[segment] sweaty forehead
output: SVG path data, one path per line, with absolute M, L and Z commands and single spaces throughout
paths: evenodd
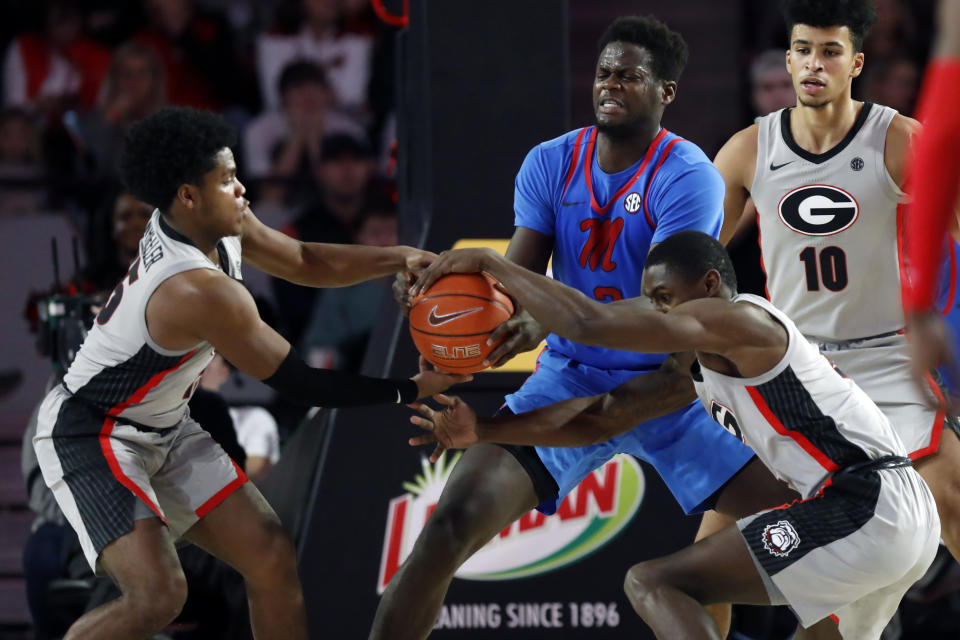
M 666 271 L 664 263 L 659 263 L 652 265 L 647 265 L 644 270 L 642 276 L 642 292 L 649 297 L 657 288 L 666 286 Z
M 213 171 L 219 173 L 225 173 L 236 170 L 236 165 L 233 153 L 231 149 L 226 146 L 214 155 L 215 165 Z
M 647 49 L 638 45 L 621 41 L 614 41 L 607 44 L 599 56 L 597 66 L 601 68 L 612 69 L 641 67 L 648 70 L 652 69 L 652 56 Z

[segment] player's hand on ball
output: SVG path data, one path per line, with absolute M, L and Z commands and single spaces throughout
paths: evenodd
M 402 271 L 396 274 L 392 287 L 392 292 L 394 299 L 400 308 L 404 316 L 408 316 L 410 310 L 412 297 L 410 294 L 410 289 L 415 279 L 414 275 L 410 272 Z
M 536 348 L 548 333 L 530 314 L 521 309 L 508 320 L 500 325 L 491 334 L 487 340 L 488 344 L 495 344 L 501 340 L 504 341 L 490 353 L 485 362 L 488 366 L 497 367 L 501 366 L 520 353 Z
M 430 433 L 408 439 L 411 447 L 434 443 L 437 445 L 430 457 L 430 462 L 435 462 L 446 449 L 463 449 L 479 442 L 477 431 L 477 419 L 474 410 L 458 397 L 438 394 L 433 399 L 445 406 L 440 412 L 422 403 L 416 403 L 409 405 L 420 413 L 420 416 L 415 415 L 410 418 L 412 423 L 428 431 Z
M 411 295 L 416 295 L 430 288 L 432 284 L 442 276 L 452 273 L 477 273 L 483 271 L 484 267 L 489 261 L 501 257 L 491 249 L 483 248 L 474 248 L 444 251 L 428 266 L 419 274 L 415 283 L 411 288 Z
M 421 355 L 420 360 L 420 372 L 411 378 L 418 385 L 418 398 L 423 398 L 432 396 L 440 393 L 455 384 L 467 382 L 473 379 L 472 374 L 458 374 L 450 373 L 430 368 L 426 360 Z
M 418 273 L 438 258 L 435 253 L 411 247 L 401 247 L 405 252 L 405 271 Z

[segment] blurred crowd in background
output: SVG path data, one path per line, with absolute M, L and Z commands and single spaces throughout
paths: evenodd
M 382 23 L 367 0 L 49 0 L 6 0 L 0 10 L 2 101 L 0 108 L 0 223 L 5 230 L 30 228 L 26 220 L 53 219 L 79 240 L 78 264 L 62 258 L 59 282 L 24 299 L 7 299 L 7 304 L 23 309 L 31 332 L 43 331 L 35 302 L 53 294 L 105 297 L 126 271 L 153 208 L 123 192 L 117 162 L 126 131 L 134 123 L 169 103 L 216 110 L 236 127 L 238 170 L 255 214 L 267 224 L 301 240 L 389 246 L 397 243 L 396 191 L 393 180 L 396 127 L 394 112 L 394 41 L 398 28 Z M 247 269 L 244 276 L 265 320 L 291 341 L 313 366 L 358 371 L 387 281 L 321 291 L 297 287 Z M 912 114 L 932 34 L 933 0 L 876 0 L 879 19 L 865 45 L 866 72 L 854 85 L 855 96 Z M 214 410 L 226 418 L 226 439 L 240 445 L 251 479 L 263 478 L 281 455 L 282 443 L 304 416 L 218 359 L 205 375 L 202 387 L 216 398 Z M 742 37 L 743 123 L 796 102 L 784 63 L 785 30 L 775 1 L 743 0 L 721 9 L 742 12 L 745 24 Z M 763 293 L 755 230 L 747 223 L 732 244 L 743 290 Z M 217 576 L 211 588 L 228 594 L 239 587 L 207 558 L 193 560 L 199 576 Z M 43 482 L 25 457 L 24 472 L 39 519 L 30 526 L 33 533 L 57 518 L 45 513 L 43 497 L 34 500 L 34 484 Z M 0 398 L 23 380 L 15 366 L 0 363 Z M 49 273 L 49 255 L 34 251 L 35 262 L 18 268 Z M 619 2 L 621 13 L 655 11 L 654 3 Z M 39 629 L 36 637 L 56 637 L 56 630 Z M 60 544 L 32 536 L 33 544 Z M 511 231 L 505 216 L 504 237 Z

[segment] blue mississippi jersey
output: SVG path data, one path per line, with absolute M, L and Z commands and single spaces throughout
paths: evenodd
M 941 313 L 948 338 L 953 342 L 955 354 L 960 352 L 960 292 L 958 288 L 960 284 L 960 247 L 953 238 L 948 238 L 946 242 L 946 256 L 945 263 L 942 268 L 942 277 L 937 302 L 937 307 Z M 945 363 L 939 367 L 939 373 L 948 390 L 955 396 L 960 396 L 960 363 L 953 365 Z
M 609 175 L 599 167 L 595 154 L 597 128 L 588 126 L 538 145 L 529 152 L 517 176 L 515 188 L 515 224 L 554 237 L 553 278 L 603 302 L 642 296 L 641 277 L 649 247 L 680 230 L 698 230 L 718 237 L 723 217 L 724 182 L 718 170 L 697 146 L 662 128 L 642 159 L 624 171 Z M 546 340 L 550 348 L 576 361 L 606 369 L 648 370 L 659 366 L 666 356 L 583 346 L 552 334 Z

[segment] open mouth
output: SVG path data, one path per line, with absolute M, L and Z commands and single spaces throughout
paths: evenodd
M 598 111 L 601 113 L 619 113 L 625 111 L 625 106 L 621 101 L 611 98 L 602 98 L 598 104 Z
M 806 78 L 800 83 L 803 88 L 809 91 L 813 92 L 821 90 L 825 87 L 825 83 L 817 78 Z

